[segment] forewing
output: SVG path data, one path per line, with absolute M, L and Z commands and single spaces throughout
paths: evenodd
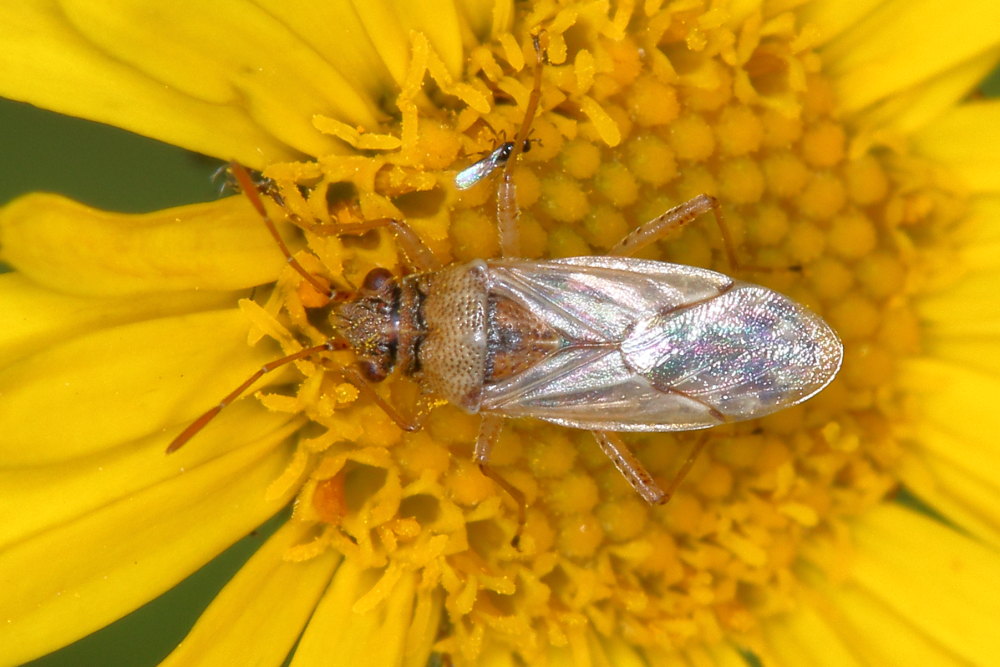
M 622 431 L 682 430 L 703 428 L 719 424 L 722 420 L 702 403 L 677 393 L 660 391 L 645 378 L 626 367 L 616 344 L 567 347 L 550 356 L 524 372 L 484 388 L 481 410 L 516 417 L 533 417 L 576 428 Z
M 654 313 L 677 311 L 700 301 L 713 299 L 731 287 L 733 280 L 722 274 L 693 267 L 637 259 L 601 256 L 534 262 L 519 260 L 489 260 L 491 293 L 517 301 L 560 333 L 566 342 L 563 348 L 521 373 L 484 387 L 481 410 L 515 416 L 531 416 L 575 427 L 611 430 L 681 430 L 707 427 L 719 423 L 718 415 L 704 404 L 676 392 L 662 391 L 625 364 L 620 347 L 633 330 Z
M 619 342 L 640 321 L 653 313 L 676 309 L 689 304 L 717 296 L 733 283 L 726 275 L 699 268 L 631 258 L 596 256 L 537 262 L 519 260 L 490 260 L 491 292 L 519 302 L 562 334 L 570 343 L 596 343 Z
M 641 322 L 621 345 L 624 362 L 660 390 L 678 392 L 703 402 L 722 413 L 728 421 L 753 419 L 805 400 L 827 385 L 840 368 L 842 353 L 841 342 L 822 319 L 788 298 L 760 286 L 737 283 L 733 289 L 716 298 L 688 309 L 655 315 Z
M 490 261 L 491 291 L 518 300 L 564 335 L 567 345 L 525 371 L 484 388 L 481 410 L 512 416 L 530 416 L 578 428 L 626 431 L 665 431 L 704 428 L 725 422 L 752 419 L 800 402 L 823 388 L 840 368 L 842 344 L 821 318 L 789 299 L 763 287 L 736 282 L 723 275 L 692 267 L 615 257 L 583 257 L 548 262 Z

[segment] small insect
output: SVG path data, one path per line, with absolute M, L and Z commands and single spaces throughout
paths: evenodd
M 454 182 L 456 187 L 461 190 L 471 188 L 498 169 L 504 167 L 508 162 L 513 153 L 515 145 L 513 141 L 506 141 L 484 158 L 460 171 L 455 177 Z M 522 152 L 530 152 L 530 140 L 525 140 L 522 147 Z
M 588 431 L 636 491 L 649 503 L 666 503 L 706 442 L 697 443 L 669 484 L 662 488 L 635 458 L 617 433 L 696 430 L 760 417 L 804 401 L 825 387 L 840 369 L 843 345 L 822 318 L 778 292 L 701 268 L 634 258 L 628 255 L 707 212 L 715 213 L 732 265 L 737 265 L 718 202 L 706 194 L 693 198 L 633 230 L 606 255 L 535 261 L 516 258 L 516 207 L 510 170 L 539 100 L 541 54 L 536 40 L 535 86 L 523 124 L 515 140 L 499 147 L 483 162 L 459 172 L 456 181 L 473 183 L 499 167 L 505 171 L 498 187 L 498 224 L 504 256 L 444 266 L 403 221 L 372 221 L 370 225 L 388 225 L 416 272 L 399 278 L 383 267 L 370 270 L 357 292 L 345 298 L 330 297 L 329 318 L 334 334 L 325 342 L 268 363 L 176 437 L 167 450 L 177 450 L 261 376 L 295 360 L 335 350 L 353 349 L 358 367 L 336 370 L 406 430 L 419 429 L 427 410 L 419 407 L 411 420 L 377 394 L 373 385 L 396 373 L 416 378 L 426 399 L 444 399 L 470 413 L 483 415 L 473 457 L 482 471 L 517 502 L 519 517 L 515 543 L 525 520 L 525 496 L 490 466 L 491 453 L 505 418 L 530 417 Z M 329 287 L 307 272 L 289 253 L 262 204 L 251 176 L 235 163 L 230 170 L 277 241 L 289 264 L 321 292 Z

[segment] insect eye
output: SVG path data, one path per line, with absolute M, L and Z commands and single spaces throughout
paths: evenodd
M 385 379 L 386 375 L 384 368 L 375 362 L 370 360 L 367 360 L 359 362 L 359 369 L 363 377 L 370 382 L 379 382 Z
M 392 278 L 392 273 L 387 269 L 379 267 L 371 270 L 366 276 L 361 287 L 364 291 L 375 292 L 381 291 Z
M 531 149 L 531 140 L 527 139 L 525 139 L 522 146 L 522 152 L 525 153 L 529 152 Z

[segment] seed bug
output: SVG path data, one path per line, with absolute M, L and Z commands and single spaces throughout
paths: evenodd
M 498 168 L 504 169 L 496 191 L 502 257 L 444 266 L 409 227 L 397 220 L 370 221 L 370 227 L 389 226 L 416 272 L 399 278 L 383 267 L 371 270 L 356 293 L 345 299 L 331 297 L 329 320 L 335 333 L 325 342 L 268 363 L 176 437 L 167 451 L 178 449 L 262 375 L 301 358 L 350 348 L 359 365 L 336 370 L 406 430 L 420 428 L 426 409 L 410 419 L 380 397 L 372 386 L 395 373 L 415 377 L 427 398 L 444 399 L 466 411 L 483 415 L 473 457 L 483 473 L 516 500 L 519 519 L 515 543 L 525 522 L 525 496 L 490 466 L 491 453 L 505 418 L 530 417 L 592 432 L 597 443 L 642 498 L 651 504 L 666 503 L 706 442 L 697 443 L 669 484 L 662 488 L 636 459 L 617 433 L 694 430 L 757 418 L 804 401 L 825 387 L 839 371 L 843 346 L 825 321 L 802 306 L 772 290 L 701 268 L 634 258 L 627 256 L 710 210 L 717 219 L 731 264 L 738 266 L 717 200 L 703 194 L 634 229 L 606 255 L 535 261 L 517 258 L 516 209 L 512 166 L 524 143 L 541 94 L 541 49 L 536 38 L 534 84 L 519 134 L 492 153 L 486 166 L 461 170 L 455 180 L 474 183 Z M 291 266 L 321 292 L 327 286 L 297 263 L 280 238 L 246 169 L 233 163 L 230 170 L 272 234 Z

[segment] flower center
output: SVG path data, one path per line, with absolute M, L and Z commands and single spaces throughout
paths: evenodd
M 753 632 L 759 619 L 788 607 L 798 584 L 795 564 L 811 559 L 807 541 L 818 534 L 839 535 L 838 525 L 894 490 L 901 446 L 893 431 L 905 398 L 893 375 L 899 360 L 917 350 L 921 339 L 911 297 L 920 274 L 920 240 L 945 234 L 959 217 L 960 200 L 936 188 L 921 164 L 875 149 L 861 149 L 863 137 L 839 117 L 834 89 L 792 18 L 749 16 L 737 27 L 703 12 L 663 10 L 631 17 L 601 16 L 583 6 L 536 20 L 548 37 L 540 110 L 531 126 L 530 147 L 514 167 L 524 258 L 603 254 L 633 227 L 702 192 L 719 197 L 743 264 L 764 268 L 735 276 L 772 287 L 822 314 L 846 343 L 841 377 L 814 399 L 764 419 L 696 434 L 632 434 L 625 439 L 655 477 L 669 481 L 697 439 L 709 438 L 704 452 L 668 506 L 650 508 L 627 484 L 586 433 L 525 420 L 507 422 L 492 462 L 497 471 L 525 494 L 529 507 L 520 550 L 509 544 L 516 518 L 514 503 L 470 461 L 480 419 L 447 404 L 436 407 L 422 431 L 404 434 L 383 411 L 316 362 L 299 364 L 307 375 L 295 397 L 264 397 L 275 408 L 304 412 L 312 419 L 279 486 L 302 484 L 295 519 L 316 523 L 318 536 L 292 558 L 334 547 L 369 568 L 420 570 L 427 594 L 440 590 L 452 623 L 444 648 L 472 657 L 484 640 L 509 644 L 527 658 L 546 643 L 567 643 L 583 624 L 638 645 L 675 646 Z M 404 218 L 438 255 L 460 261 L 497 255 L 495 176 L 459 193 L 453 175 L 516 134 L 531 89 L 532 24 L 471 50 L 464 79 L 452 82 L 422 35 L 412 40 L 413 73 L 392 110 L 398 124 L 362 132 L 322 118 L 318 123 L 360 150 L 314 162 L 274 165 L 267 170 L 289 212 L 305 229 L 309 253 L 299 254 L 306 267 L 342 286 L 357 285 L 374 266 L 400 266 L 390 235 L 338 236 L 339 224 L 383 217 Z M 730 272 L 715 225 L 706 220 L 648 248 L 642 256 Z M 310 301 L 290 271 L 265 307 L 298 336 L 318 343 L 332 332 L 303 309 Z M 419 387 L 394 377 L 378 390 L 404 412 L 415 403 Z M 351 364 L 345 352 L 329 363 Z

